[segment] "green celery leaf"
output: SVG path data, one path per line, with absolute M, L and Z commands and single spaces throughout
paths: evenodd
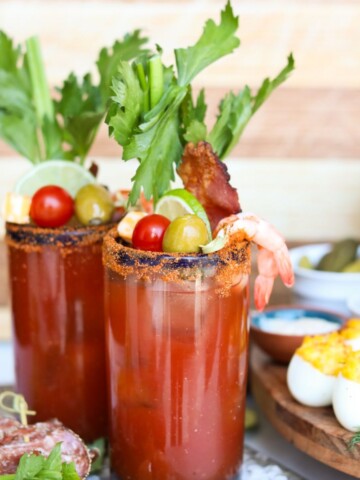
M 264 102 L 268 98 L 272 91 L 287 79 L 290 73 L 294 70 L 295 66 L 294 58 L 291 53 L 288 58 L 288 62 L 287 64 L 276 77 L 272 81 L 268 78 L 264 80 L 257 94 L 254 98 L 253 113 L 255 113 Z
M 221 15 L 220 25 L 216 25 L 214 21 L 210 19 L 206 22 L 202 35 L 196 44 L 192 47 L 176 49 L 175 53 L 178 76 L 178 85 L 183 86 L 189 84 L 195 76 L 209 65 L 225 55 L 229 54 L 240 45 L 240 40 L 234 35 L 238 28 L 238 17 L 234 16 L 230 2 L 229 0 Z
M 194 111 L 194 118 L 198 120 L 200 122 L 204 122 L 206 113 L 207 107 L 205 99 L 205 93 L 204 89 L 201 89 L 197 98 L 196 105 Z
M 200 92 L 197 98 L 196 105 L 193 103 L 191 86 L 189 86 L 187 94 L 182 103 L 180 112 L 183 125 L 183 137 L 186 142 L 192 142 L 196 144 L 200 141 L 205 140 L 207 135 L 207 129 L 204 122 L 206 111 L 205 94 L 203 88 Z
M 54 471 L 44 468 L 44 469 L 39 472 L 34 479 L 35 480 L 62 480 L 62 472 Z
M 105 121 L 109 126 L 109 133 L 114 136 L 117 141 L 123 146 L 129 145 L 135 126 L 136 128 L 140 120 L 141 107 L 143 103 L 143 92 L 140 86 L 139 80 L 130 64 L 126 62 L 120 62 L 117 75 L 113 79 L 112 88 L 114 93 L 109 111 Z
M 44 465 L 45 461 L 44 457 L 40 455 L 30 454 L 24 454 L 21 458 L 16 473 L 15 480 L 33 480 L 42 469 Z
M 140 30 L 135 30 L 133 33 L 125 35 L 122 41 L 116 41 L 111 48 L 103 48 L 100 52 L 99 57 L 97 61 L 97 65 L 100 76 L 100 89 L 103 105 L 105 106 L 112 93 L 111 91 L 112 79 L 116 75 L 120 61 L 128 61 L 133 59 L 142 54 L 146 53 L 148 50 L 144 49 L 143 46 L 149 39 L 141 36 Z
M 268 78 L 264 80 L 257 94 L 252 96 L 250 88 L 247 86 L 235 96 L 231 91 L 220 103 L 220 111 L 216 122 L 207 139 L 212 146 L 215 152 L 223 159 L 228 155 L 238 142 L 246 126 L 254 114 L 276 88 L 287 79 L 289 75 L 294 69 L 294 60 L 292 54 L 289 55 L 287 64 L 276 77 L 272 81 Z
M 81 163 L 83 163 L 93 142 L 104 114 L 104 113 L 98 88 L 92 84 L 91 75 L 85 75 L 81 83 L 75 75 L 71 73 L 64 83 L 62 88 L 58 89 L 61 95 L 60 99 L 56 104 L 56 111 L 61 120 L 63 132 L 63 139 L 70 148 L 67 154 L 68 158 L 74 159 L 79 158 Z
M 20 83 L 16 74 L 8 72 L 4 70 L 0 70 L 0 109 L 4 111 L 22 116 L 23 115 L 35 115 L 34 109 L 31 98 L 28 92 L 23 90 L 21 83 Z
M 44 466 L 45 469 L 54 471 L 61 472 L 62 467 L 61 446 L 61 442 L 60 442 L 55 445 L 55 446 L 46 460 Z
M 212 146 L 213 150 L 221 157 L 221 152 L 225 149 L 227 144 L 231 142 L 232 134 L 229 124 L 234 96 L 232 92 L 229 92 L 221 102 L 219 108 L 220 112 L 217 118 L 217 120 L 207 139 Z
M 25 156 L 35 163 L 41 159 L 41 154 L 38 139 L 38 127 L 36 113 L 33 103 L 31 93 L 31 82 L 26 60 L 26 56 L 22 55 L 20 47 L 15 47 L 12 40 L 3 32 L 0 32 L 0 137 L 22 155 Z
M 19 46 L 15 47 L 13 46 L 13 42 L 11 38 L 6 35 L 3 31 L 0 31 L 0 69 L 9 72 L 16 73 L 17 69 L 17 64 L 21 54 L 21 50 Z
M 140 164 L 133 179 L 134 183 L 129 200 L 132 205 L 136 203 L 142 189 L 143 189 L 146 198 L 154 197 L 155 202 L 165 191 L 169 189 L 170 181 L 174 179 L 174 168 L 180 161 L 183 149 L 180 137 L 179 119 L 178 112 L 180 105 L 186 94 L 186 89 L 178 87 L 168 92 L 166 103 L 164 97 L 154 110 L 154 115 L 159 116 L 158 121 L 154 123 L 148 115 L 148 124 L 141 125 L 143 132 L 138 134 L 134 135 L 132 142 L 124 149 L 123 158 L 139 158 Z M 162 107 L 161 115 L 156 109 Z
M 73 462 L 69 463 L 63 463 L 62 466 L 62 476 L 63 480 L 81 480 L 79 475 L 77 474 L 75 466 Z
M 21 117 L 16 115 L 6 114 L 0 110 L 0 137 L 16 150 L 18 152 L 25 157 L 29 159 L 34 163 L 40 162 L 40 156 L 39 147 L 37 141 L 37 126 L 34 120 L 33 116 L 25 116 Z
M 220 158 L 224 158 L 232 149 L 237 143 L 245 127 L 253 114 L 252 109 L 252 102 L 250 89 L 246 86 L 237 96 L 232 92 L 226 95 L 220 104 L 220 112 L 214 126 L 207 139 Z
M 251 92 L 248 86 L 244 86 L 246 87 L 235 96 L 233 96 L 232 108 L 229 120 L 229 128 L 231 131 L 232 136 L 230 141 L 221 152 L 220 155 L 219 153 L 220 158 L 224 158 L 228 155 L 238 142 L 246 126 L 253 114 L 251 99 Z
M 205 124 L 195 119 L 193 120 L 192 120 L 188 126 L 184 135 L 184 140 L 185 138 L 186 142 L 191 142 L 195 144 L 206 139 L 207 135 L 207 129 Z
M 192 89 L 189 85 L 187 93 L 181 105 L 181 116 L 185 129 L 188 127 L 193 120 L 196 120 L 203 123 L 204 121 L 207 107 L 205 101 L 205 94 L 204 89 L 200 90 L 195 106 L 192 97 Z

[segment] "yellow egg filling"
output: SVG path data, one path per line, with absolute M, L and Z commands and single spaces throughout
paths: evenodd
M 346 340 L 357 338 L 359 338 L 360 336 L 360 329 L 358 328 L 350 327 L 346 326 L 340 333 L 341 333 L 342 337 Z
M 323 373 L 327 375 L 331 375 L 336 376 L 340 372 L 344 365 L 350 349 L 344 342 L 344 339 L 337 331 L 329 334 L 310 337 L 306 337 L 300 347 L 296 351 L 296 353 Z
M 357 330 L 360 331 L 360 318 L 351 318 L 346 322 L 344 330 L 351 329 Z
M 347 356 L 345 364 L 341 370 L 343 377 L 355 382 L 360 383 L 360 351 L 356 351 L 354 352 L 350 352 Z

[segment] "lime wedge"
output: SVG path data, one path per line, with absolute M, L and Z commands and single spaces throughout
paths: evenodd
M 79 189 L 83 186 L 90 183 L 95 183 L 96 179 L 89 171 L 82 166 L 73 162 L 62 160 L 50 160 L 41 163 L 35 166 L 18 180 L 14 189 L 15 193 L 31 196 L 40 188 L 47 185 L 56 185 L 64 188 L 74 198 Z
M 202 253 L 206 254 L 213 253 L 220 250 L 224 247 L 228 240 L 229 239 L 225 236 L 217 236 L 217 237 L 207 244 L 205 245 L 200 245 L 202 252 Z
M 168 192 L 161 197 L 157 203 L 155 209 L 155 213 L 162 215 L 172 221 L 179 217 L 189 214 L 195 214 L 202 220 L 203 220 L 207 228 L 207 229 L 211 239 L 212 237 L 210 222 L 204 209 L 200 202 L 191 193 L 184 189 L 175 189 Z

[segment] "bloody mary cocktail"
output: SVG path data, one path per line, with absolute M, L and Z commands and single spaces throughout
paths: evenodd
M 109 385 L 111 464 L 114 471 L 123 479 L 147 480 L 186 479 L 200 478 L 215 480 L 223 480 L 235 474 L 240 466 L 242 455 L 246 385 L 248 334 L 248 276 L 250 265 L 248 243 L 244 242 L 230 251 L 208 255 L 179 255 L 136 250 L 122 245 L 114 230 L 105 237 L 104 245 L 107 359 Z
M 90 441 L 105 435 L 107 428 L 103 299 L 103 270 L 101 258 L 102 239 L 109 226 L 88 227 L 48 229 L 27 225 L 8 224 L 6 238 L 8 247 L 16 371 L 16 390 L 24 395 L 31 409 L 38 413 L 30 419 L 34 421 L 44 421 L 56 417 L 86 440 Z

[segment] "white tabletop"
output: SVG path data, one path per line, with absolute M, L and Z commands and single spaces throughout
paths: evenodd
M 322 464 L 314 459 L 306 455 L 298 450 L 278 434 L 264 417 L 260 415 L 260 427 L 255 431 L 246 433 L 245 443 L 249 446 L 260 452 L 307 480 L 346 480 L 353 479 L 354 477 L 343 474 Z M 0 342 L 0 385 L 10 385 L 14 383 L 14 373 L 13 350 L 10 342 Z

